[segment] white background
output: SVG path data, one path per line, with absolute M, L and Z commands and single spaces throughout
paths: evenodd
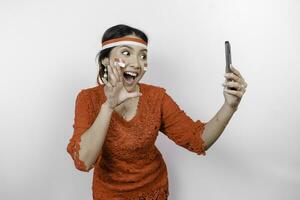
M 96 77 L 98 70 L 95 60 L 96 53 L 100 50 L 102 35 L 107 28 L 122 23 L 141 29 L 149 36 L 149 69 L 140 82 L 162 86 L 166 89 L 186 113 L 196 120 L 209 121 L 217 112 L 224 102 L 222 83 L 225 79 L 224 40 L 230 40 L 232 49 L 232 60 L 234 65 L 241 73 L 248 84 L 247 90 L 236 112 L 221 136 L 207 152 L 207 156 L 199 156 L 177 145 L 160 132 L 156 145 L 161 151 L 167 164 L 169 175 L 170 200 L 193 200 L 197 199 L 216 200 L 220 199 L 245 200 L 261 199 L 265 200 L 300 199 L 299 115 L 300 109 L 299 102 L 300 94 L 299 67 L 300 55 L 299 1 L 285 0 L 227 0 L 200 0 L 105 1 L 18 1 L 0 1 L 0 84 L 1 88 L 0 109 L 1 134 L 0 157 L 0 199 L 7 200 L 27 199 L 34 200 L 75 200 L 92 199 L 92 170 L 87 174 L 76 169 L 66 149 L 73 130 L 74 104 L 77 93 L 82 89 L 96 86 Z

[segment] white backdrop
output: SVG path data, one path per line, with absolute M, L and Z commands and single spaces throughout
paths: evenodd
M 220 199 L 245 200 L 261 199 L 265 200 L 300 199 L 299 115 L 300 111 L 299 101 L 300 95 L 299 66 L 300 38 L 299 17 L 300 2 L 296 0 L 227 0 L 188 0 L 141 1 L 136 0 L 122 1 L 49 1 L 11 1 L 0 1 L 0 82 L 1 88 L 0 109 L 1 133 L 0 158 L 0 199 L 7 200 L 27 199 L 34 200 L 75 200 L 92 199 L 92 169 L 88 174 L 77 170 L 66 150 L 72 131 L 76 94 L 82 89 L 96 86 L 97 65 L 94 58 L 99 49 L 102 35 L 107 28 L 122 23 L 141 29 L 149 36 L 149 69 L 140 82 L 162 86 L 166 89 L 186 113 L 196 120 L 209 121 L 224 103 L 223 86 L 225 69 L 224 48 L 224 40 L 231 41 L 233 65 L 242 73 L 248 85 L 247 90 L 236 112 L 221 136 L 207 152 L 207 156 L 199 156 L 177 145 L 160 132 L 156 144 L 162 153 L 167 164 L 169 174 L 170 200 L 193 200 L 197 199 L 216 200 Z

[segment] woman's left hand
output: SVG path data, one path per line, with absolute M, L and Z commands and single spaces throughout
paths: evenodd
M 227 73 L 224 75 L 226 79 L 225 83 L 222 84 L 224 87 L 223 93 L 225 98 L 225 103 L 229 105 L 231 107 L 235 109 L 237 109 L 242 97 L 246 91 L 247 84 L 242 76 L 238 70 L 231 65 L 230 64 L 230 68 L 232 72 L 233 73 Z M 237 90 L 232 90 L 232 88 L 234 88 Z M 226 87 L 227 85 L 227 89 Z

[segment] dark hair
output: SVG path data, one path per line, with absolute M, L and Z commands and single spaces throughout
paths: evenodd
M 107 29 L 104 33 L 102 39 L 102 43 L 108 40 L 126 36 L 129 35 L 135 35 L 143 40 L 147 43 L 148 43 L 148 38 L 146 34 L 142 31 L 140 30 L 124 24 L 120 24 L 116 25 Z M 96 56 L 99 68 L 99 71 L 97 75 L 97 81 L 98 85 L 100 85 L 99 78 L 100 78 L 102 82 L 103 77 L 104 73 L 104 69 L 105 67 L 101 62 L 104 58 L 108 58 L 110 55 L 111 50 L 115 47 L 111 47 L 100 51 Z

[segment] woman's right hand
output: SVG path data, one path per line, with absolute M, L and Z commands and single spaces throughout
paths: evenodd
M 122 81 L 123 75 L 120 67 L 118 64 L 116 67 L 112 67 L 109 65 L 107 66 L 108 70 L 108 81 L 104 78 L 102 79 L 105 85 L 104 88 L 104 92 L 106 96 L 109 107 L 113 109 L 125 101 L 130 98 L 133 98 L 141 96 L 142 94 L 138 92 L 131 92 L 129 93 L 124 86 Z

